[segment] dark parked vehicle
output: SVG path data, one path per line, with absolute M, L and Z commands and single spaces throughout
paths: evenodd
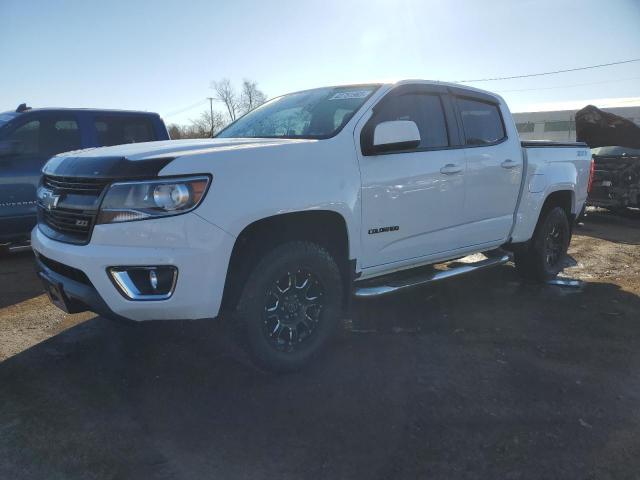
M 36 192 L 43 166 L 50 157 L 62 152 L 94 147 L 169 139 L 166 127 L 157 113 L 111 110 L 42 108 L 32 110 L 22 103 L 16 111 L 0 113 L 0 249 L 3 245 L 26 241 L 36 222 Z
M 594 164 L 594 174 L 592 188 L 589 195 L 588 204 L 595 206 L 603 207 L 613 210 L 623 210 L 628 207 L 640 207 L 640 149 L 635 149 L 613 146 L 615 147 L 601 147 L 592 149 Z
M 629 207 L 640 207 L 640 126 L 627 119 L 589 105 L 576 112 L 576 129 L 577 139 L 586 143 L 591 147 L 594 164 L 593 179 L 587 203 L 594 206 L 603 207 L 615 211 L 622 211 Z

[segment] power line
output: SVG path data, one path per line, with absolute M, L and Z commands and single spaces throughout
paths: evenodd
M 516 79 L 542 76 L 600 68 L 609 66 L 639 62 L 640 58 L 636 58 L 627 60 L 567 69 L 529 74 L 512 76 L 499 77 L 479 79 L 457 80 L 453 81 L 455 83 L 467 83 L 493 81 Z M 629 79 L 590 83 L 563 86 L 526 89 L 508 90 L 502 90 L 502 92 L 513 92 L 567 88 L 605 83 L 628 80 L 634 80 L 639 77 Z M 212 98 L 208 97 L 207 98 L 177 110 L 169 112 L 164 115 L 165 118 L 177 115 L 201 105 L 209 101 L 212 111 Z
M 205 99 L 202 99 L 195 103 L 185 107 L 169 112 L 164 115 L 165 118 L 177 115 L 186 111 L 190 110 L 207 102 L 209 100 Z
M 604 67 L 623 64 L 626 64 L 640 61 L 640 58 L 626 60 L 582 67 L 545 72 L 521 75 L 478 79 L 462 80 L 455 81 L 458 83 L 483 82 L 488 81 L 494 81 L 514 79 L 543 76 L 555 74 L 579 71 Z
M 577 84 L 560 86 L 542 87 L 537 88 L 517 89 L 502 90 L 498 89 L 496 91 L 501 93 L 514 92 L 522 92 L 531 91 L 546 90 L 568 88 L 604 84 L 635 80 L 640 80 L 640 77 L 633 77 L 629 78 L 594 82 Z

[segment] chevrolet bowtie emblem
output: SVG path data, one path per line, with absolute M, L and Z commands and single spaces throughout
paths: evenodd
M 41 202 L 43 207 L 50 211 L 53 209 L 57 208 L 59 202 L 61 197 L 60 195 L 56 195 L 53 191 L 45 188 L 41 188 L 38 193 L 38 196 Z

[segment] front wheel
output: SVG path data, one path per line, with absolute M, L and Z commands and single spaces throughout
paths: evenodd
M 323 248 L 313 243 L 296 241 L 278 246 L 261 259 L 250 274 L 239 301 L 237 313 L 246 330 L 250 354 L 259 365 L 269 370 L 280 372 L 294 371 L 303 367 L 324 348 L 334 333 L 339 322 L 343 301 L 343 289 L 340 271 L 333 257 Z
M 515 262 L 517 270 L 523 277 L 540 281 L 544 281 L 554 278 L 562 270 L 571 237 L 571 231 L 565 210 L 560 207 L 554 207 L 543 213 L 534 232 L 534 235 L 529 246 L 515 252 Z

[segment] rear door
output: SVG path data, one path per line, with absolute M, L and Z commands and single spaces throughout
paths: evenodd
M 362 128 L 359 139 L 361 144 L 360 164 L 362 188 L 362 266 L 366 268 L 394 263 L 449 251 L 463 246 L 465 239 L 456 234 L 464 220 L 464 194 L 465 162 L 464 149 L 458 148 L 459 138 L 452 106 L 444 88 L 436 85 L 400 85 L 390 91 L 373 109 L 373 114 Z M 367 154 L 366 145 L 370 143 L 375 126 L 383 121 L 410 120 L 417 124 L 421 138 L 421 144 L 413 149 Z
M 462 94 L 453 96 L 459 116 L 464 141 L 467 166 L 464 228 L 460 232 L 468 241 L 468 245 L 479 245 L 504 241 L 510 232 L 520 189 L 523 169 L 522 154 L 519 139 L 514 131 L 515 138 L 510 138 L 504 118 L 509 118 L 509 111 L 493 97 L 464 90 Z

